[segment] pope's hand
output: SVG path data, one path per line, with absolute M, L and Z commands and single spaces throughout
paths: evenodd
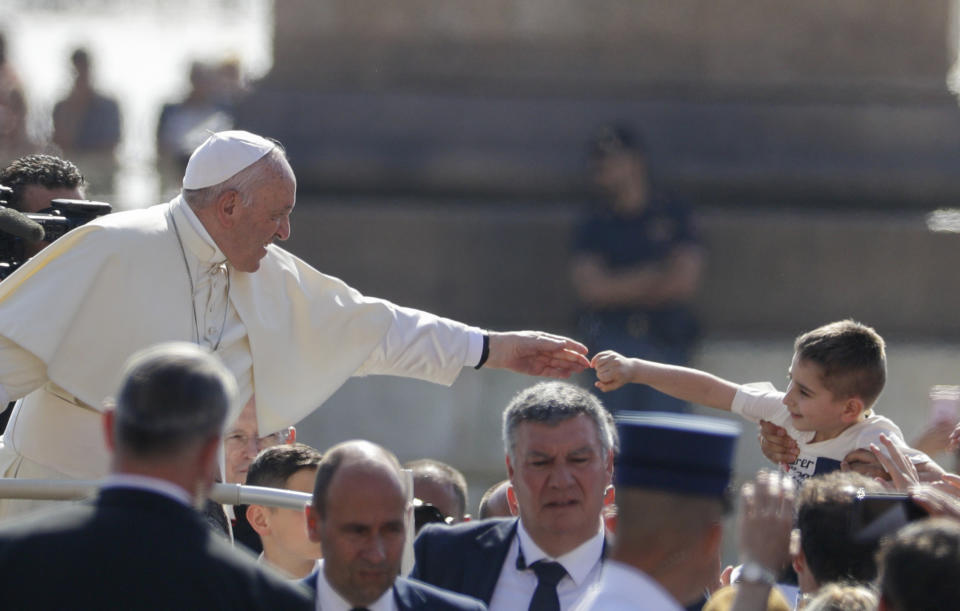
M 587 347 L 569 338 L 542 332 L 526 331 L 500 333 L 489 332 L 489 354 L 485 367 L 505 369 L 524 374 L 560 378 L 566 378 L 589 367 L 589 362 L 586 357 Z

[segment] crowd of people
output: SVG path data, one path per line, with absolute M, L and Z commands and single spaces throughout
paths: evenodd
M 370 297 L 308 265 L 276 245 L 290 236 L 297 181 L 280 143 L 249 132 L 229 130 L 208 134 L 185 155 L 180 194 L 164 205 L 98 217 L 52 243 L 36 244 L 28 260 L 0 284 L 0 404 L 11 403 L 0 444 L 0 476 L 12 479 L 105 479 L 95 500 L 58 507 L 41 500 L 0 499 L 0 607 L 5 609 L 104 608 L 233 608 L 578 610 L 583 609 L 950 609 L 960 577 L 960 479 L 906 441 L 898 426 L 874 407 L 887 379 L 886 345 L 876 330 L 852 320 L 829 322 L 797 337 L 785 392 L 768 383 L 739 384 L 683 365 L 696 328 L 684 304 L 698 278 L 702 255 L 680 209 L 645 194 L 641 148 L 622 130 L 605 141 L 608 180 L 624 184 L 616 213 L 671 232 L 641 254 L 624 252 L 621 264 L 634 271 L 655 259 L 657 269 L 633 274 L 663 294 L 663 301 L 633 302 L 619 289 L 605 302 L 599 289 L 632 274 L 605 269 L 613 256 L 601 248 L 609 218 L 587 222 L 574 275 L 597 329 L 655 332 L 642 345 L 671 344 L 684 354 L 640 350 L 597 334 L 590 345 L 541 331 L 494 332 Z M 392 450 L 363 439 L 315 449 L 298 441 L 295 425 L 353 376 L 390 374 L 450 385 L 465 370 L 484 368 L 559 379 L 593 370 L 596 390 L 558 381 L 532 383 L 502 408 L 503 480 L 489 487 L 473 515 L 465 476 L 454 467 L 427 455 L 402 464 Z M 2 171 L 17 211 L 41 210 L 56 196 L 82 197 L 83 179 L 74 163 L 49 155 L 27 155 Z M 779 469 L 757 473 L 733 499 L 734 449 L 743 434 L 736 421 L 679 413 L 687 401 L 762 423 L 761 447 Z M 214 481 L 289 490 L 310 496 L 302 511 L 267 504 L 221 505 L 207 498 Z M 737 505 L 740 563 L 721 567 L 722 524 Z M 109 105 L 85 89 L 90 57 L 75 53 L 77 100 L 86 94 L 105 124 Z M 70 559 L 57 587 L 38 587 L 50 557 Z M 66 120 L 61 136 L 83 131 Z M 626 395 L 622 388 L 644 388 L 642 395 Z M 608 398 L 630 396 L 612 409 Z
M 117 152 L 122 140 L 122 108 L 117 99 L 96 87 L 95 59 L 86 47 L 72 49 L 68 59 L 73 81 L 65 95 L 55 103 L 50 114 L 52 133 L 48 136 L 31 133 L 28 123 L 29 95 L 16 69 L 7 56 L 4 36 L 0 31 L 0 158 L 9 160 L 29 154 L 49 154 L 62 156 L 82 167 L 88 190 L 98 197 L 108 197 L 115 193 L 115 180 L 118 169 Z M 177 189 L 188 157 L 210 132 L 228 129 L 234 126 L 237 106 L 248 90 L 239 60 L 233 56 L 219 61 L 194 61 L 189 68 L 187 93 L 180 99 L 173 101 L 157 101 L 160 111 L 155 131 L 156 165 L 164 195 Z

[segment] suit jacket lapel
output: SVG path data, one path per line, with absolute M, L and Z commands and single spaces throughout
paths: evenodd
M 516 534 L 518 519 L 510 521 L 505 521 L 487 530 L 477 537 L 476 542 L 478 553 L 468 555 L 466 565 L 466 574 L 475 578 L 473 591 L 469 594 L 489 604 L 500 575 L 501 568 L 505 560 L 512 541 Z

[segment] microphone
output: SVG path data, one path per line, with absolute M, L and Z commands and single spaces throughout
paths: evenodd
M 45 235 L 43 227 L 39 224 L 18 211 L 5 207 L 0 207 L 0 231 L 7 233 L 25 240 L 35 242 L 43 240 Z

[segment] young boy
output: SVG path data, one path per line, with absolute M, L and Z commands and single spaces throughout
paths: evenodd
M 267 507 L 259 505 L 250 505 L 247 509 L 247 519 L 262 541 L 263 549 L 260 559 L 294 580 L 308 576 L 314 569 L 317 561 L 322 555 L 320 544 L 310 541 L 307 531 L 305 512 L 287 508 Z M 318 465 L 322 457 L 320 452 L 304 444 L 295 443 L 271 447 L 262 451 L 251 464 L 247 477 L 247 485 L 287 489 L 312 494 Z
M 795 462 L 784 467 L 799 485 L 808 477 L 838 470 L 845 457 L 854 450 L 869 448 L 871 443 L 882 448 L 879 435 L 884 434 L 902 448 L 915 463 L 930 460 L 920 452 L 907 448 L 900 430 L 891 420 L 873 413 L 871 408 L 883 389 L 886 377 L 885 342 L 874 329 L 851 320 L 845 320 L 828 324 L 799 336 L 795 343 L 795 352 L 788 374 L 789 382 L 786 393 L 779 392 L 769 382 L 740 385 L 697 370 L 629 358 L 612 351 L 600 352 L 591 361 L 597 376 L 596 386 L 605 392 L 613 390 L 628 382 L 646 384 L 666 394 L 691 402 L 736 413 L 755 423 L 765 419 L 783 427 L 798 443 L 799 455 Z

